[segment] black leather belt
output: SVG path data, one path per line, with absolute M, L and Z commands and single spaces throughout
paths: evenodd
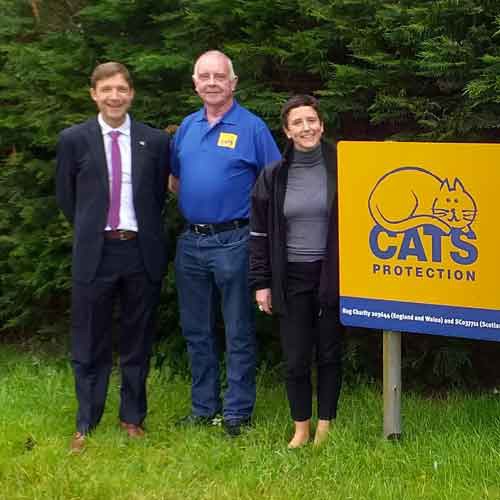
M 209 235 L 219 233 L 225 231 L 232 230 L 244 227 L 249 224 L 249 219 L 236 219 L 234 220 L 220 223 L 212 224 L 189 224 L 189 229 L 193 232 L 197 234 L 204 235 Z
M 112 230 L 108 231 L 104 231 L 104 237 L 105 239 L 114 240 L 119 240 L 123 241 L 135 239 L 137 236 L 137 232 L 126 230 Z

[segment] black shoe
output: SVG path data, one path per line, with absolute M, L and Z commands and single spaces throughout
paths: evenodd
M 219 415 L 207 416 L 202 416 L 190 414 L 178 420 L 176 423 L 177 426 L 214 426 L 219 425 L 221 417 Z
M 239 419 L 229 419 L 223 421 L 223 426 L 224 430 L 228 436 L 233 437 L 238 437 L 241 433 L 242 427 L 247 427 L 251 425 L 251 417 Z

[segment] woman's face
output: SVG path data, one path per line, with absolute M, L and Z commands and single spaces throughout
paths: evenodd
M 310 106 L 300 106 L 290 110 L 288 114 L 287 123 L 286 127 L 284 127 L 284 131 L 287 137 L 293 141 L 295 149 L 302 151 L 307 151 L 315 148 L 319 143 L 324 132 L 323 124 L 314 108 Z

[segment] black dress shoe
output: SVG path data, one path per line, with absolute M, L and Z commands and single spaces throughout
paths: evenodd
M 242 427 L 247 427 L 251 425 L 251 417 L 240 419 L 228 419 L 223 421 L 223 426 L 224 430 L 228 436 L 233 437 L 238 437 L 241 433 Z
M 206 416 L 202 416 L 190 414 L 184 417 L 183 417 L 176 422 L 176 426 L 214 426 L 219 425 L 220 421 L 220 415 Z

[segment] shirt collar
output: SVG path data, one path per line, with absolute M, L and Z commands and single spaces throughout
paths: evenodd
M 128 113 L 127 112 L 125 120 L 121 126 L 117 128 L 113 128 L 106 123 L 102 117 L 100 112 L 97 119 L 102 131 L 103 136 L 107 135 L 112 131 L 117 131 L 126 136 L 130 136 L 130 131 L 131 121 Z
M 231 107 L 216 123 L 222 123 L 235 125 L 238 123 L 237 116 L 238 111 L 240 107 L 236 100 L 233 97 L 233 103 Z M 207 121 L 205 108 L 203 106 L 198 112 L 196 119 L 199 122 L 203 121 Z

